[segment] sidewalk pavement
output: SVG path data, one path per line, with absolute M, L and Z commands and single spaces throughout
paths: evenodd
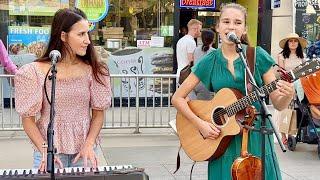
M 149 176 L 151 180 L 184 180 L 189 179 L 189 175 L 192 164 L 192 162 L 182 151 L 181 156 L 181 166 L 179 171 L 175 174 L 173 174 L 176 164 L 176 157 L 179 145 L 179 141 L 176 135 L 169 129 L 141 129 L 141 134 L 133 134 L 133 129 L 124 129 L 120 130 L 114 129 L 103 130 L 101 134 L 102 136 L 101 152 L 99 156 L 100 165 L 126 165 L 130 164 L 134 166 L 145 168 L 146 172 Z M 295 152 L 290 152 L 282 153 L 278 144 L 275 144 L 283 180 L 314 180 L 319 179 L 320 175 L 319 167 L 320 163 L 317 152 L 317 145 L 298 144 Z M 24 132 L 18 131 L 16 132 L 0 132 L 0 169 L 11 169 L 24 168 L 29 169 L 32 164 L 32 147 Z M 200 162 L 195 165 L 193 172 L 193 180 L 203 180 L 207 179 L 207 162 Z

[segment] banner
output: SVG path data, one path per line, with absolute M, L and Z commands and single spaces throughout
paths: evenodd
M 111 74 L 172 74 L 173 70 L 173 48 L 157 48 L 147 47 L 142 49 L 138 48 L 129 48 L 116 51 L 112 53 L 109 53 L 110 55 L 108 59 L 108 66 Z M 136 88 L 139 87 L 139 94 L 141 97 L 146 95 L 146 92 L 148 97 L 152 97 L 155 92 L 155 96 L 166 95 L 168 94 L 168 78 L 164 78 L 162 82 L 162 88 L 161 85 L 161 79 L 155 79 L 154 83 L 152 78 L 148 78 L 148 82 L 143 78 L 138 78 L 138 83 L 136 78 L 115 78 L 113 91 L 115 97 L 120 97 L 121 92 L 122 90 L 122 97 L 128 97 L 129 93 L 131 97 L 135 97 L 136 93 Z M 172 84 L 172 78 L 171 81 Z

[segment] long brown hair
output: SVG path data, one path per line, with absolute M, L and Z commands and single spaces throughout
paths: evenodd
M 229 3 L 225 4 L 222 4 L 220 8 L 220 13 L 221 11 L 219 19 L 217 23 L 221 22 L 220 21 L 221 14 L 223 14 L 225 10 L 229 8 L 236 9 L 242 12 L 244 16 L 245 24 L 246 27 L 247 25 L 247 12 L 246 8 L 239 4 L 235 3 Z M 243 45 L 244 44 L 251 46 L 250 45 L 249 39 L 247 34 L 248 33 L 244 34 L 240 37 L 240 40 Z
M 82 20 L 87 20 L 87 17 L 84 12 L 77 8 L 65 8 L 57 11 L 54 16 L 51 28 L 51 33 L 49 42 L 46 50 L 42 57 L 36 60 L 38 62 L 45 62 L 50 61 L 49 55 L 52 50 L 57 50 L 61 52 L 61 59 L 66 58 L 67 54 L 71 54 L 70 49 L 65 45 L 61 39 L 61 33 L 66 31 L 66 33 L 70 32 L 72 26 L 76 23 Z M 87 48 L 85 56 L 75 55 L 85 63 L 91 66 L 94 77 L 99 83 L 104 85 L 99 75 L 104 75 L 109 76 L 109 71 L 107 65 L 99 61 L 95 50 L 92 43 L 90 43 Z M 89 38 L 90 42 L 91 42 L 91 38 L 89 33 Z
M 290 57 L 291 51 L 289 47 L 289 43 L 288 45 L 289 40 L 288 39 L 285 43 L 283 50 L 279 53 L 282 54 L 285 59 Z M 300 42 L 298 40 L 298 46 L 296 50 L 296 55 L 297 57 L 302 59 L 304 58 L 303 51 L 302 47 Z

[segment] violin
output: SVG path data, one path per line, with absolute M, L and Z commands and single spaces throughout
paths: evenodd
M 262 166 L 261 159 L 248 153 L 247 149 L 248 141 L 248 134 L 249 130 L 248 127 L 251 127 L 256 116 L 255 114 L 256 110 L 253 106 L 251 107 L 247 107 L 246 110 L 247 114 L 245 117 L 244 126 L 242 130 L 242 139 L 241 156 L 239 157 L 233 162 L 232 167 L 232 176 L 233 180 L 261 180 L 262 168 Z

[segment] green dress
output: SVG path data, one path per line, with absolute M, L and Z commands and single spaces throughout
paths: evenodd
M 234 88 L 240 90 L 245 95 L 245 83 L 244 79 L 245 75 L 245 68 L 241 59 L 239 58 L 234 61 L 234 70 L 235 76 L 233 76 L 227 67 L 227 60 L 223 57 L 221 49 L 214 50 L 202 58 L 191 70 L 209 90 L 216 92 L 223 88 Z M 235 159 L 240 156 L 242 136 L 238 135 L 234 137 L 226 151 L 222 156 L 217 159 L 210 161 L 208 165 L 208 180 L 227 180 L 232 179 L 231 172 L 231 166 Z M 265 180 L 282 180 L 277 159 L 274 149 L 273 136 L 269 134 L 266 138 Z M 264 50 L 260 47 L 256 47 L 256 60 L 254 78 L 260 88 L 263 84 L 262 75 L 268 71 L 272 66 L 275 63 L 271 56 Z M 255 156 L 261 157 L 261 137 L 259 132 L 250 131 L 248 146 L 248 151 Z M 259 128 L 261 120 L 258 115 L 255 124 L 255 128 Z M 258 102 L 253 104 L 259 112 L 260 107 Z M 267 120 L 267 127 L 271 127 L 270 123 Z

